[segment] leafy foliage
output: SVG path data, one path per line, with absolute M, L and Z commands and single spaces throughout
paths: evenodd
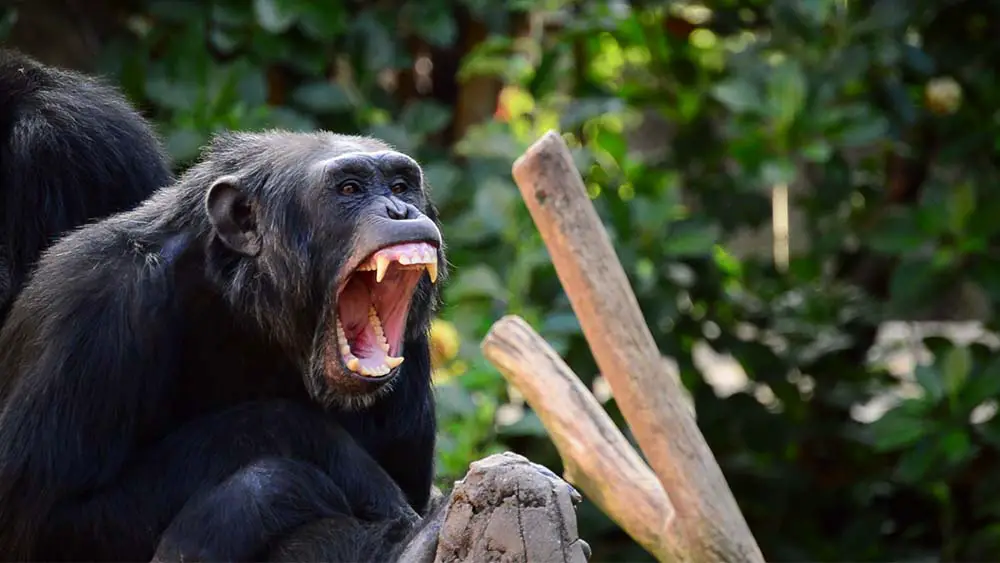
M 422 160 L 442 211 L 456 271 L 435 336 L 441 427 L 439 469 L 442 485 L 463 474 L 469 461 L 500 449 L 515 449 L 556 469 L 560 463 L 543 427 L 479 354 L 478 343 L 493 322 L 506 312 L 521 314 L 553 344 L 587 384 L 601 385 L 594 364 L 546 253 L 510 177 L 510 163 L 549 127 L 564 130 L 662 353 L 676 360 L 706 436 L 767 558 L 771 560 L 983 560 L 1000 551 L 1000 488 L 992 477 L 998 468 L 1000 369 L 992 341 L 1000 293 L 997 174 L 1000 44 L 988 39 L 998 7 L 992 2 L 903 0 L 722 0 L 708 4 L 672 2 L 485 2 L 481 0 L 439 0 L 357 3 L 304 0 L 209 1 L 143 0 L 122 33 L 105 36 L 101 65 L 154 117 L 179 165 L 187 164 L 213 132 L 230 128 L 317 128 L 378 135 Z M 968 316 L 981 321 L 985 343 L 923 338 L 928 358 L 910 367 L 889 369 L 876 338 L 886 321 Z M 649 560 L 609 520 L 585 503 L 580 532 L 595 547 L 595 560 Z M 773 190 L 787 184 L 792 209 L 788 267 L 775 266 L 770 250 Z M 717 371 L 698 359 L 705 348 L 736 358 L 747 380 L 722 391 Z M 607 410 L 624 427 L 612 399 Z M 882 414 L 861 407 L 883 403 Z

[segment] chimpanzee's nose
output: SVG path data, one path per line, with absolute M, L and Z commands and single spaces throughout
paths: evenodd
M 386 210 L 388 218 L 395 220 L 402 220 L 410 218 L 410 211 L 409 206 L 402 202 L 396 201 L 392 199 L 386 198 Z

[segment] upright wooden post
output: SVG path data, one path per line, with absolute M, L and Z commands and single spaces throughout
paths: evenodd
M 665 371 L 660 353 L 646 324 L 628 280 L 572 160 L 568 147 L 558 133 L 550 131 L 535 143 L 513 165 L 513 175 L 533 219 L 549 251 L 554 267 L 571 303 L 597 363 L 649 463 L 665 489 L 676 513 L 669 530 L 670 558 L 677 561 L 763 562 L 763 557 L 708 446 L 684 404 L 679 387 Z

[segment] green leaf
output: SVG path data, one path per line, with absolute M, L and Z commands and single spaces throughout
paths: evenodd
M 412 154 L 416 152 L 419 147 L 416 138 L 412 135 L 410 131 L 401 125 L 390 123 L 380 123 L 369 127 L 367 133 L 369 135 L 383 140 L 397 150 L 408 154 Z
M 807 144 L 801 151 L 802 156 L 807 160 L 818 164 L 826 163 L 831 157 L 833 153 L 833 149 L 829 143 L 824 139 L 815 139 Z
M 470 393 L 466 392 L 462 387 L 453 383 L 449 383 L 435 386 L 434 393 L 437 414 L 443 418 L 448 417 L 459 417 L 468 419 L 475 415 L 477 408 Z
M 934 267 L 928 259 L 917 257 L 907 258 L 902 259 L 895 269 L 890 280 L 889 292 L 891 300 L 890 304 L 892 309 L 898 313 L 908 312 L 912 311 L 913 307 L 918 307 L 930 300 L 930 296 L 937 286 Z
M 938 456 L 938 451 L 934 444 L 927 442 L 923 442 L 903 452 L 895 469 L 894 477 L 902 483 L 918 483 L 925 479 L 932 469 Z
M 889 122 L 883 115 L 874 115 L 863 121 L 859 121 L 854 123 L 837 133 L 833 134 L 833 138 L 839 141 L 838 144 L 843 147 L 855 147 L 867 145 L 886 136 L 889 130 Z
M 891 254 L 904 254 L 919 249 L 927 243 L 928 235 L 920 226 L 917 215 L 910 208 L 905 209 L 891 209 L 876 229 L 866 237 L 866 241 L 872 249 L 882 253 Z
M 149 14 L 155 16 L 157 20 L 164 23 L 169 22 L 189 22 L 197 19 L 203 17 L 202 7 L 198 3 L 182 0 L 153 0 L 147 4 Z
M 958 184 L 954 186 L 948 198 L 948 208 L 949 226 L 952 233 L 958 236 L 962 236 L 969 219 L 975 211 L 977 200 L 975 187 L 971 182 L 967 181 Z
M 804 106 L 808 86 L 802 70 L 794 60 L 790 59 L 773 69 L 769 76 L 768 89 L 768 109 L 779 135 L 784 135 Z
M 432 195 L 435 202 L 439 204 L 445 204 L 452 196 L 452 192 L 455 186 L 461 178 L 461 171 L 455 166 L 447 162 L 436 162 L 427 164 L 423 168 L 425 181 Z
M 145 90 L 150 99 L 162 107 L 184 112 L 189 112 L 199 103 L 202 90 L 194 81 L 178 80 L 157 69 L 150 72 L 145 83 Z
M 491 175 L 481 182 L 475 193 L 473 203 L 473 210 L 480 224 L 489 232 L 500 233 L 509 225 L 510 209 L 520 201 L 517 188 L 512 182 L 505 178 Z
M 781 158 L 766 161 L 761 167 L 760 175 L 762 183 L 769 188 L 781 184 L 787 185 L 794 181 L 797 172 L 794 163 L 790 160 Z
M 452 116 L 452 110 L 445 105 L 429 100 L 417 100 L 409 104 L 404 108 L 400 117 L 400 121 L 403 127 L 412 134 L 421 135 L 431 134 L 439 131 L 450 123 Z
M 236 91 L 240 101 L 252 107 L 263 105 L 267 103 L 267 84 L 263 71 L 259 68 L 252 67 L 242 69 L 236 85 Z
M 628 144 L 625 138 L 622 134 L 604 129 L 599 129 L 593 140 L 594 144 L 602 150 L 609 154 L 616 162 L 621 163 L 625 161 L 628 149 Z
M 577 317 L 571 310 L 567 312 L 555 313 L 546 316 L 539 331 L 547 336 L 553 335 L 580 334 L 582 330 Z
M 271 107 L 268 119 L 269 126 L 276 128 L 294 131 L 308 132 L 317 128 L 316 124 L 311 117 L 287 107 L 279 107 Z
M 966 461 L 974 450 L 970 437 L 963 429 L 951 429 L 942 436 L 939 441 L 939 446 L 942 451 L 947 462 L 953 465 Z
M 564 130 L 572 130 L 594 118 L 622 112 L 625 108 L 625 104 L 620 98 L 610 97 L 596 97 L 575 99 L 569 102 L 560 113 L 559 129 Z
M 711 256 L 714 247 L 719 241 L 722 235 L 720 227 L 714 223 L 706 223 L 699 221 L 684 221 L 674 223 L 665 237 L 663 243 L 663 252 L 667 255 L 677 257 L 694 257 L 698 256 L 705 257 Z
M 167 135 L 165 142 L 165 147 L 172 158 L 180 162 L 183 162 L 198 156 L 201 147 L 207 140 L 205 135 L 198 131 L 187 128 L 180 128 L 172 131 Z
M 511 54 L 512 44 L 511 38 L 500 35 L 492 35 L 477 44 L 462 58 L 457 76 L 460 82 L 464 82 L 476 76 L 502 76 L 507 74 L 513 63 Z
M 920 364 L 915 367 L 915 378 L 922 388 L 926 391 L 927 395 L 932 401 L 936 401 L 944 397 L 945 391 L 944 385 L 940 373 L 932 366 Z
M 521 418 L 512 424 L 498 426 L 498 434 L 503 436 L 514 437 L 544 437 L 548 436 L 548 432 L 538 416 L 532 411 L 526 410 Z
M 301 12 L 299 20 L 299 24 L 305 34 L 316 41 L 328 42 L 340 35 L 348 26 L 348 13 L 344 6 L 337 3 L 304 2 L 301 6 Z
M 258 24 L 267 31 L 274 34 L 282 33 L 286 31 L 295 23 L 297 15 L 292 2 L 288 0 L 254 0 L 254 10 L 256 18 Z
M 735 78 L 731 78 L 715 85 L 710 92 L 712 96 L 734 113 L 745 113 L 759 109 L 764 104 L 753 84 L 746 80 Z
M 295 103 L 314 113 L 323 114 L 352 110 L 355 106 L 349 95 L 340 85 L 323 80 L 306 83 L 294 90 L 291 97 Z
M 448 47 L 453 44 L 457 36 L 457 25 L 450 9 L 447 5 L 440 5 L 435 9 L 424 9 L 414 17 L 412 23 L 417 34 L 429 43 L 438 47 Z
M 924 414 L 917 404 L 912 401 L 907 401 L 885 413 L 882 417 L 870 424 L 870 428 L 874 438 L 874 448 L 879 451 L 891 451 L 901 449 L 915 443 L 926 435 L 930 429 L 930 423 L 925 419 Z
M 365 70 L 373 75 L 382 69 L 393 68 L 397 45 L 393 36 L 386 27 L 373 16 L 371 12 L 366 11 L 354 20 L 352 32 L 364 45 L 364 63 L 368 66 Z
M 454 280 L 448 283 L 447 291 L 449 300 L 459 301 L 472 298 L 484 298 L 506 300 L 507 292 L 501 279 L 493 269 L 483 263 L 458 270 Z
M 959 395 L 959 403 L 966 411 L 970 411 L 987 401 L 1000 398 L 1000 357 L 992 361 L 982 369 L 970 374 Z
M 951 396 L 956 396 L 968 378 L 972 365 L 972 356 L 970 350 L 965 346 L 955 346 L 946 352 L 945 356 L 941 360 L 942 371 L 945 388 Z

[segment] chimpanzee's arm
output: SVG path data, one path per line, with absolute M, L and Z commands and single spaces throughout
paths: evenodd
M 155 427 L 157 414 L 168 389 L 174 341 L 168 278 L 138 267 L 128 258 L 121 258 L 120 267 L 100 271 L 115 272 L 116 280 L 103 279 L 83 255 L 79 261 L 62 262 L 69 267 L 43 263 L 37 274 L 39 282 L 27 290 L 20 306 L 13 308 L 0 336 L 0 379 L 6 395 L 0 422 L 0 551 L 5 557 L 30 558 L 51 510 L 66 498 L 89 495 L 114 482 L 133 450 L 139 428 Z M 84 245 L 66 244 L 61 251 L 87 253 Z M 74 280 L 74 292 L 55 291 L 68 280 Z
M 85 546 L 60 541 L 38 556 L 43 559 L 59 559 L 81 553 L 95 554 L 87 558 L 113 557 L 147 561 L 158 542 L 160 558 L 203 556 L 213 560 L 251 559 L 267 540 L 293 529 L 306 522 L 342 513 L 371 521 L 417 519 L 398 488 L 340 426 L 316 409 L 278 400 L 245 404 L 196 420 L 169 436 L 125 471 L 119 482 L 82 502 L 66 502 L 50 521 L 49 534 L 53 537 L 74 537 Z

